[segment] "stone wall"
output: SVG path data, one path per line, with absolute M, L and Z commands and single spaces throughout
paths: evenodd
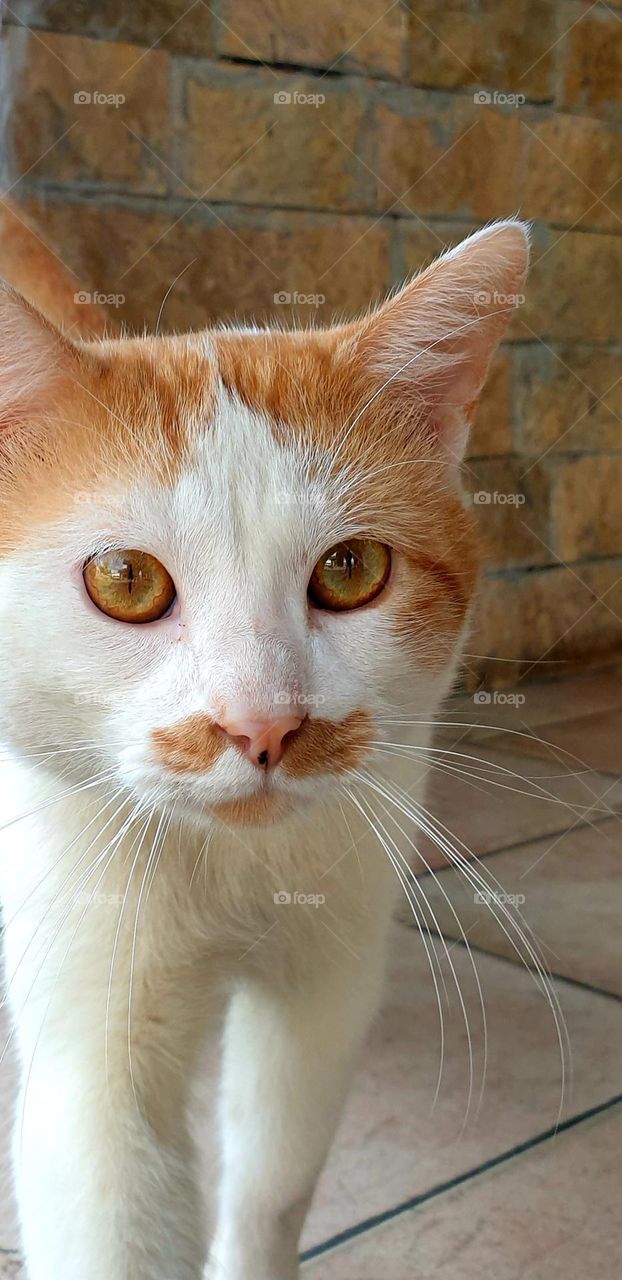
M 534 222 L 534 261 L 526 301 L 496 362 L 480 413 L 464 475 L 477 501 L 489 565 L 467 665 L 471 677 L 504 682 L 522 673 L 557 674 L 570 664 L 608 661 L 622 650 L 622 2 L 588 4 L 580 0 L 426 0 L 215 0 L 211 7 L 202 0 L 11 1 L 4 10 L 4 84 L 14 106 L 5 146 L 13 196 L 36 216 L 87 290 L 112 297 L 116 315 L 130 326 L 193 327 L 230 317 L 326 318 L 360 309 L 475 226 L 518 211 Z

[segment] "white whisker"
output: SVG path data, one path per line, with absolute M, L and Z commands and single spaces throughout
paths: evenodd
M 462 940 L 466 948 L 473 972 L 478 995 L 482 1020 L 483 1036 L 483 1053 L 482 1078 L 476 1111 L 477 1116 L 482 1105 L 487 1073 L 488 1051 L 488 1037 L 486 1011 L 479 973 L 464 929 L 455 909 L 437 874 L 397 818 L 383 804 L 383 809 L 421 861 L 442 895 L 456 923 Z M 445 953 L 456 985 L 467 1032 L 469 1037 L 468 1021 L 457 976 L 440 926 L 437 919 L 428 903 L 435 927 L 444 947 Z M 414 871 L 396 845 L 395 847 L 411 879 L 418 883 L 422 894 L 425 900 L 425 891 Z M 407 799 L 407 793 L 394 782 L 387 784 L 387 790 L 401 794 Z M 466 1124 L 468 1113 L 467 1105 L 463 1129 Z M 395 808 L 395 800 L 391 797 L 390 802 Z
M 467 847 L 421 804 L 409 798 L 408 806 L 402 801 L 395 801 L 396 805 L 425 832 L 473 888 L 483 894 L 485 903 L 512 947 L 551 1008 L 560 1051 L 561 1073 L 561 1089 L 558 1122 L 563 1110 L 566 1082 L 566 1052 L 571 1063 L 571 1053 L 568 1032 L 555 987 L 547 971 L 546 963 L 530 940 L 530 930 L 520 911 L 516 911 L 517 920 L 508 909 L 504 900 L 502 886 L 490 870 Z M 525 959 L 515 939 L 505 926 L 504 920 L 517 936 L 518 940 L 530 959 L 531 965 L 526 964 Z M 467 856 L 457 850 L 448 837 L 454 839 L 465 851 Z M 489 881 L 480 873 L 480 867 L 488 873 Z M 491 891 L 491 881 L 495 888 Z
M 438 960 L 425 918 L 423 922 L 427 931 L 429 942 L 426 938 L 417 907 L 417 902 L 401 869 L 386 841 L 377 829 L 377 817 L 372 808 L 373 820 L 368 816 L 356 795 L 350 794 L 351 801 L 366 820 L 385 852 L 405 893 L 421 938 L 428 962 L 436 996 L 439 1019 L 440 1045 L 439 1069 L 432 1104 L 432 1111 L 435 1107 L 440 1091 L 444 1069 L 445 1053 L 445 1026 L 440 989 L 438 983 L 434 961 L 438 964 Z M 441 982 L 447 999 L 447 993 L 441 970 Z

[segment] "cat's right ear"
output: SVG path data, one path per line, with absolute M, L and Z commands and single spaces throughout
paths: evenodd
M 76 377 L 81 357 L 79 349 L 57 329 L 20 294 L 7 283 L 0 280 L 0 432 L 33 420 L 48 409 L 55 395 L 68 380 Z

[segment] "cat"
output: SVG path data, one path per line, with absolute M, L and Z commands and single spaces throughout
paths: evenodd
M 28 216 L 24 208 L 3 196 L 0 200 L 0 276 L 8 280 L 51 321 L 73 336 L 86 339 L 103 336 L 116 330 L 114 322 L 88 291 L 80 289 L 78 279 L 63 262 L 59 253 L 48 236 L 43 241 L 36 219 Z
M 4 750 L 0 778 L 0 878 L 7 988 L 22 1074 L 14 1147 L 14 1171 L 29 1280 L 295 1280 L 301 1230 L 382 985 L 386 938 L 397 892 L 407 883 L 408 832 L 425 791 L 424 753 L 395 751 L 388 741 L 426 749 L 435 712 L 454 680 L 479 572 L 475 515 L 461 494 L 460 465 L 481 387 L 528 268 L 528 230 L 511 219 L 474 233 L 363 318 L 323 329 L 220 328 L 178 336 L 80 339 L 62 332 L 8 284 L 0 293 L 0 709 Z M 221 1168 L 215 1229 L 210 1244 L 187 1117 L 190 1090 L 210 1038 L 220 1045 L 219 1135 Z

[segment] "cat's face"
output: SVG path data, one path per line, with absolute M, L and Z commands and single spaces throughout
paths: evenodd
M 526 265 L 525 233 L 515 224 L 503 224 L 465 243 L 365 321 L 313 334 L 236 332 L 69 347 L 11 294 L 3 298 L 0 446 L 4 467 L 0 488 L 0 709 L 3 737 L 18 754 L 36 759 L 69 778 L 108 771 L 112 786 L 205 823 L 266 823 L 308 804 L 351 775 L 383 736 L 382 719 L 407 712 L 429 720 L 452 675 L 476 579 L 477 553 L 472 517 L 460 499 L 456 475 L 467 424 L 509 309 L 502 300 L 519 292 Z

